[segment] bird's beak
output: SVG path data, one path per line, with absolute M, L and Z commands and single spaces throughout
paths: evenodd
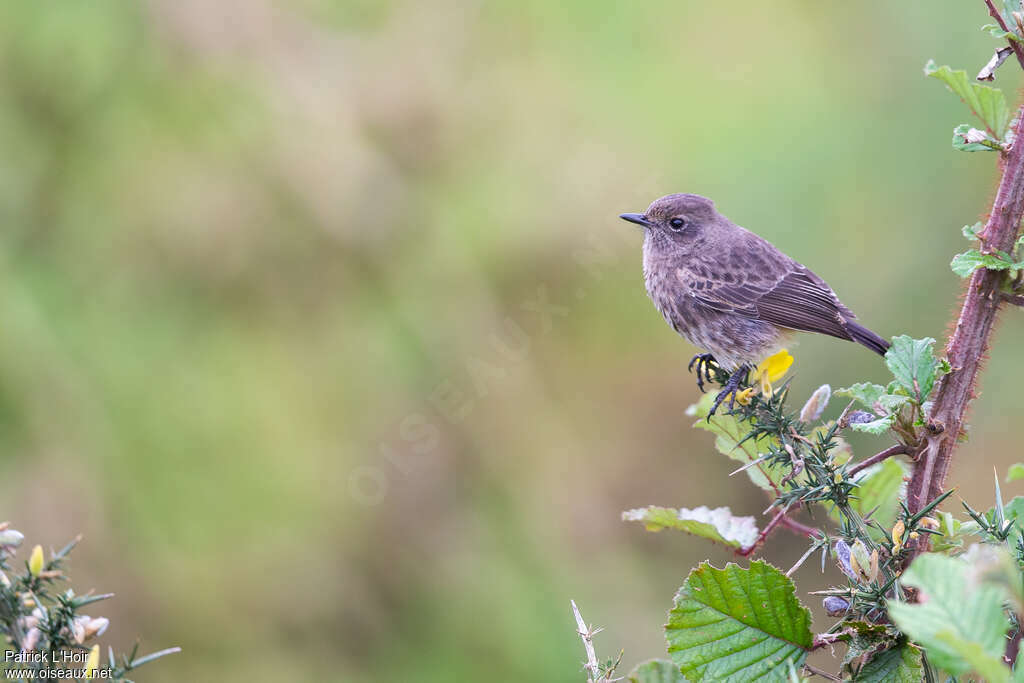
M 622 219 L 639 225 L 643 227 L 650 227 L 651 223 L 644 214 L 632 213 L 626 213 L 619 215 Z

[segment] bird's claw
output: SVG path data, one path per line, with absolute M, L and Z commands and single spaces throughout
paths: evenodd
M 695 366 L 697 371 L 697 385 L 701 392 L 705 392 L 704 385 L 705 381 L 709 382 L 713 381 L 711 376 L 712 368 L 717 369 L 717 363 L 711 353 L 702 353 L 694 356 L 688 365 L 688 371 L 692 372 Z
M 716 396 L 708 415 L 708 419 L 715 414 L 720 405 L 728 398 L 729 402 L 728 406 L 730 412 L 734 410 L 736 397 L 748 374 L 749 370 L 748 366 L 742 366 L 730 375 L 722 390 Z

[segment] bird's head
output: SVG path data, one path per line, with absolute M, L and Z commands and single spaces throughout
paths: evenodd
M 620 218 L 642 226 L 649 237 L 664 239 L 679 243 L 689 242 L 701 236 L 709 225 L 713 224 L 718 216 L 712 201 L 702 196 L 693 194 L 671 194 L 654 201 L 643 214 L 631 213 L 622 214 Z

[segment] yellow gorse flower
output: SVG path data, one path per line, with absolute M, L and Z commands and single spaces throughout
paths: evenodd
M 783 349 L 762 361 L 755 369 L 754 374 L 757 383 L 759 383 L 762 393 L 766 395 L 770 395 L 772 391 L 771 383 L 780 380 L 786 373 L 793 363 L 794 359 L 787 349 Z
M 100 658 L 100 648 L 98 643 L 91 648 L 84 667 L 85 671 L 85 678 L 90 679 L 94 678 L 96 676 Z
M 36 545 L 32 550 L 28 564 L 30 572 L 32 576 L 39 576 L 43 569 L 44 565 L 44 557 L 43 550 L 41 545 Z

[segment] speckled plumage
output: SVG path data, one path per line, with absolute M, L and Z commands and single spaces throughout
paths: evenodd
M 644 226 L 643 269 L 648 294 L 671 327 L 693 344 L 713 354 L 716 361 L 727 370 L 756 363 L 785 346 L 794 331 L 817 332 L 860 343 L 883 355 L 889 343 L 854 321 L 855 317 L 821 278 L 774 247 L 769 242 L 735 224 L 716 211 L 712 200 L 693 194 L 673 194 L 654 201 L 644 214 L 625 214 L 621 217 Z

